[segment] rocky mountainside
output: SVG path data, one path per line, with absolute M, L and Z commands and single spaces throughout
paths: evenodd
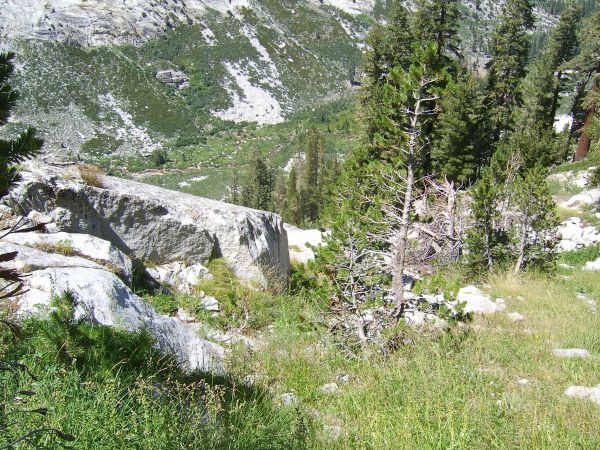
M 223 143 L 236 130 L 252 130 L 247 124 L 270 125 L 293 121 L 300 113 L 322 117 L 352 97 L 353 86 L 359 78 L 365 36 L 374 19 L 386 12 L 386 2 L 381 0 L 285 0 L 155 0 L 148 2 L 137 0 L 116 1 L 50 0 L 0 0 L 0 43 L 17 54 L 16 86 L 23 94 L 14 116 L 14 129 L 23 124 L 32 124 L 41 130 L 46 143 L 45 150 L 53 159 L 73 161 L 81 159 L 102 165 L 117 173 L 151 167 L 147 156 L 158 149 L 177 155 L 178 168 L 194 166 L 200 171 L 192 175 L 194 180 L 206 180 L 213 168 L 227 166 L 233 160 L 243 165 L 247 157 L 236 154 L 246 137 L 235 137 L 233 142 Z M 464 22 L 464 51 L 476 66 L 486 60 L 487 42 L 503 2 L 487 0 L 463 2 Z M 541 7 L 537 10 L 539 30 L 545 30 L 555 19 Z M 194 193 L 219 197 L 224 193 L 221 186 L 216 192 L 199 190 Z M 207 183 L 223 179 L 220 172 Z M 281 156 L 275 164 L 285 165 L 286 160 Z M 226 138 L 218 142 L 213 141 L 214 136 Z

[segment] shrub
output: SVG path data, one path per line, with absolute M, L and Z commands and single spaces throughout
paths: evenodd
M 151 159 L 154 166 L 157 167 L 161 166 L 167 163 L 168 161 L 166 150 L 162 149 L 155 149 L 151 154 Z
M 89 185 L 94 187 L 103 188 L 105 187 L 103 183 L 103 174 L 99 168 L 95 166 L 91 165 L 82 165 L 78 167 L 79 173 L 82 180 Z

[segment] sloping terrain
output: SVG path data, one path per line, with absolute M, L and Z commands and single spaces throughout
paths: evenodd
M 45 151 L 50 161 L 89 161 L 119 175 L 155 168 L 149 154 L 160 148 L 168 153 L 168 178 L 152 172 L 167 186 L 217 198 L 224 196 L 230 165 L 244 166 L 249 150 L 256 149 L 271 155 L 275 164 L 283 168 L 297 145 L 297 134 L 310 123 L 334 134 L 326 139 L 331 153 L 345 153 L 353 146 L 353 138 L 348 133 L 349 110 L 354 92 L 351 82 L 359 80 L 364 38 L 375 17 L 382 17 L 387 7 L 383 0 L 315 0 L 307 1 L 241 0 L 157 0 L 150 2 L 131 0 L 124 2 L 2 0 L 0 22 L 3 46 L 18 53 L 15 86 L 23 93 L 14 117 L 15 124 L 34 124 L 42 133 L 46 143 Z M 476 67 L 485 63 L 488 40 L 503 2 L 464 0 L 464 53 Z M 547 28 L 555 19 L 544 8 L 537 10 L 540 31 Z M 336 133 L 337 126 L 344 126 L 345 133 Z

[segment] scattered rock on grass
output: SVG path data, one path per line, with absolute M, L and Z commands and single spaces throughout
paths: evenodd
M 320 387 L 319 390 L 322 393 L 329 394 L 337 392 L 339 389 L 337 384 L 335 383 L 329 383 Z
M 580 300 L 584 301 L 590 308 L 590 310 L 594 313 L 596 313 L 597 308 L 597 304 L 595 300 L 591 299 L 586 295 L 582 293 L 578 293 L 577 295 L 577 299 Z
M 583 269 L 585 271 L 600 271 L 600 258 L 596 259 L 598 260 L 592 261 L 588 261 L 585 265 Z
M 327 438 L 334 440 L 338 440 L 340 437 L 342 433 L 342 429 L 340 426 L 334 425 L 324 425 L 323 430 L 324 433 Z
M 569 397 L 588 400 L 592 401 L 599 405 L 600 405 L 600 385 L 595 387 L 573 386 L 569 387 L 564 393 Z
M 512 312 L 507 314 L 508 318 L 515 322 L 519 322 L 524 320 L 524 316 L 517 312 Z
M 351 378 L 349 375 L 345 374 L 338 374 L 336 377 L 336 379 L 340 382 L 344 384 L 348 384 L 350 382 Z
M 209 312 L 219 312 L 220 308 L 219 303 L 217 299 L 211 296 L 205 295 L 207 294 L 202 293 L 201 295 L 201 299 L 200 304 L 202 308 Z
M 579 217 L 571 217 L 560 224 L 558 231 L 561 239 L 558 245 L 558 249 L 563 252 L 577 250 L 575 249 L 586 247 L 600 242 L 600 233 L 597 228 L 590 226 L 586 226 Z
M 558 357 L 565 358 L 586 358 L 591 356 L 587 350 L 583 349 L 553 349 L 553 354 Z
M 585 205 L 594 205 L 600 201 L 600 188 L 593 189 L 584 191 L 579 194 L 575 195 L 561 205 L 567 207 L 572 208 Z
M 504 300 L 499 298 L 495 302 L 491 300 L 490 296 L 489 296 L 474 286 L 469 286 L 459 290 L 457 297 L 458 303 L 465 303 L 464 312 L 467 313 L 472 313 L 491 314 L 505 310 L 505 305 Z
M 280 402 L 282 406 L 294 406 L 298 404 L 299 403 L 299 399 L 298 398 L 295 394 L 291 393 L 283 393 L 279 398 Z
M 520 385 L 525 386 L 529 384 L 530 384 L 530 380 L 524 378 L 519 380 L 516 382 Z

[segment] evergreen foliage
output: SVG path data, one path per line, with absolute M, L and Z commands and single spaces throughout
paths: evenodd
M 433 42 L 437 45 L 438 58 L 444 56 L 448 57 L 451 56 L 460 57 L 460 41 L 458 36 L 458 32 L 461 16 L 459 7 L 460 3 L 458 0 L 417 0 L 417 8 L 413 17 L 413 26 L 415 35 L 422 43 Z
M 433 172 L 438 179 L 447 179 L 466 186 L 475 180 L 481 168 L 490 157 L 484 151 L 489 147 L 485 140 L 487 135 L 484 106 L 484 97 L 478 86 L 477 79 L 471 73 L 462 73 L 456 82 L 449 85 L 439 105 L 440 112 L 436 122 L 431 154 Z
M 29 128 L 15 139 L 11 140 L 0 139 L 0 196 L 5 195 L 13 184 L 18 178 L 17 169 L 15 165 L 35 155 L 42 148 L 42 141 L 36 137 L 36 133 L 33 128 Z M 14 69 L 13 61 L 14 57 L 13 53 L 0 54 L 0 127 L 7 124 L 13 108 L 18 97 L 18 93 L 10 86 L 9 81 Z
M 497 142 L 503 134 L 513 129 L 513 114 L 515 110 L 521 103 L 521 96 L 518 88 L 521 81 L 524 77 L 530 43 L 530 37 L 528 33 L 534 27 L 533 6 L 531 0 L 507 0 L 503 7 L 500 23 L 494 32 L 491 42 L 491 58 L 487 65 L 489 76 L 487 91 L 487 98 L 491 122 L 493 127 L 492 141 Z
M 252 156 L 244 185 L 241 190 L 241 205 L 260 210 L 268 210 L 271 206 L 271 197 L 274 186 L 274 179 L 272 170 L 264 159 L 259 153 L 255 151 Z
M 539 58 L 530 65 L 528 72 L 521 86 L 521 95 L 523 100 L 523 104 L 516 112 L 515 122 L 518 129 L 526 129 L 530 127 L 540 126 L 549 129 L 553 128 L 554 120 L 553 106 L 555 91 L 560 92 L 559 83 L 555 76 L 555 67 L 553 66 L 552 57 L 547 53 L 543 53 Z

